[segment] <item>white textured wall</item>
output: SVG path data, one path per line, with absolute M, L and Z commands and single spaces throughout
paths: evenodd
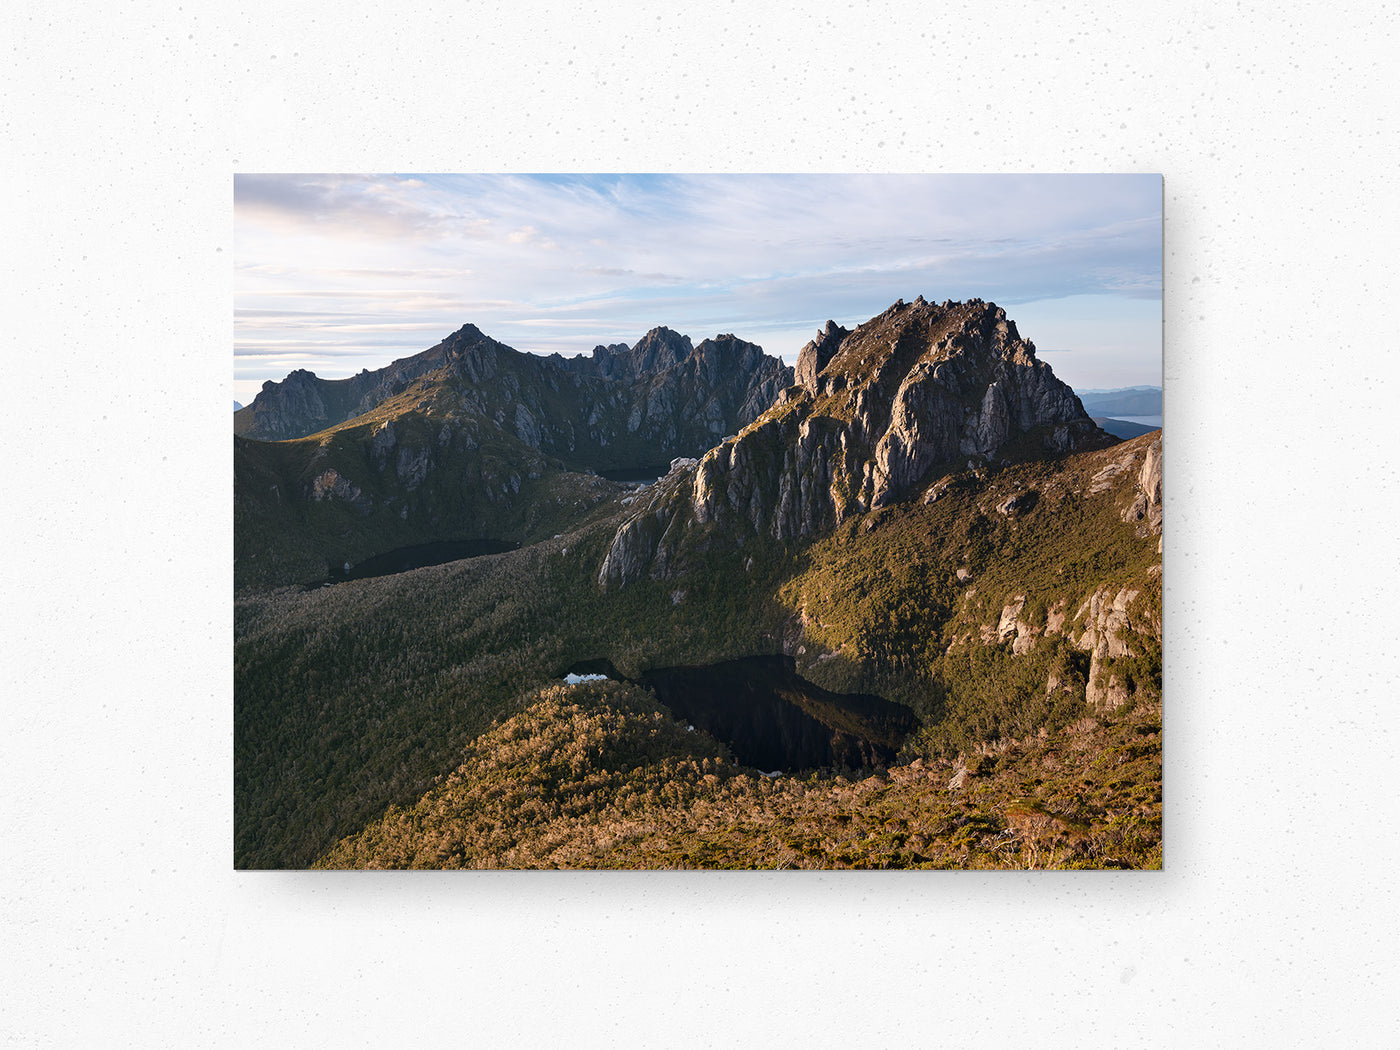
M 1397 174 L 1393 4 L 915 4 L 480 3 L 84 4 L 20 0 L 3 12 L 0 130 L 6 435 L 0 868 L 0 1040 L 22 1046 L 522 1045 L 1394 1046 L 1400 903 L 1396 896 L 1397 564 Z M 230 271 L 232 173 L 267 171 L 1145 171 L 1165 174 L 1167 453 L 1167 872 L 1153 874 L 471 875 L 236 874 L 231 870 Z

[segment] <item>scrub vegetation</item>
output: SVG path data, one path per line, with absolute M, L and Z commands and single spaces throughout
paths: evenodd
M 462 763 L 409 807 L 394 807 L 364 831 L 341 841 L 315 864 L 324 868 L 1028 868 L 1148 868 L 1161 866 L 1160 707 L 1142 704 L 1102 718 L 1083 717 L 1057 731 L 1042 730 L 1027 739 L 1001 738 L 964 753 L 856 776 L 831 773 L 772 777 L 736 765 L 724 745 L 673 720 L 648 692 L 631 685 L 610 682 L 550 686 L 532 695 L 525 708 L 467 746 Z
M 571 529 L 515 551 L 328 587 L 246 592 L 235 603 L 235 863 L 240 867 L 372 866 L 943 867 L 1147 867 L 1160 865 L 1160 600 L 1158 539 L 1123 519 L 1134 488 L 1130 470 L 1119 471 L 1093 492 L 1105 465 L 1134 451 L 1126 445 L 1058 460 L 969 470 L 938 482 L 936 499 L 883 507 L 809 543 L 699 541 L 685 576 L 603 591 L 596 576 L 630 496 L 620 489 Z M 889 770 L 833 770 L 773 779 L 737 765 L 722 744 L 678 725 L 648 691 L 627 683 L 550 684 L 578 661 L 607 659 L 623 674 L 785 652 L 795 655 L 800 673 L 832 691 L 874 693 L 913 709 L 921 725 Z M 1109 661 L 1132 685 L 1131 702 L 1103 711 L 1085 704 L 1090 655 L 1077 645 L 1076 613 L 1097 591 L 1139 587 L 1158 624 L 1130 635 L 1132 654 Z M 1029 649 L 996 633 L 1003 611 L 1018 598 Z M 1006 499 L 1036 493 L 1003 514 Z

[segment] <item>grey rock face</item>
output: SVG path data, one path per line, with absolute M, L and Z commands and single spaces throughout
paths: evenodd
M 1133 640 L 1136 635 L 1154 635 L 1160 642 L 1161 624 L 1138 607 L 1138 599 L 1143 595 L 1140 590 L 1124 588 L 1115 592 L 1110 588 L 1102 588 L 1085 601 L 1074 617 L 1075 623 L 1083 623 L 1083 630 L 1074 642 L 1079 649 L 1090 651 L 1091 659 L 1086 688 L 1086 702 L 1092 706 L 1110 710 L 1129 699 L 1131 695 L 1127 685 L 1119 675 L 1108 668 L 1108 659 L 1135 655 Z
M 429 449 L 421 447 L 415 448 L 404 447 L 399 450 L 395 468 L 397 476 L 407 490 L 412 491 L 421 486 L 430 469 L 432 461 Z
M 693 352 L 690 338 L 662 326 L 651 330 L 630 349 L 625 343 L 595 346 L 590 357 L 558 358 L 563 366 L 574 373 L 618 380 L 631 380 L 643 375 L 660 372 L 679 364 Z
M 1059 454 L 1105 447 L 1116 442 L 1093 425 L 1071 389 L 1057 379 L 1000 308 L 980 300 L 932 305 L 920 298 L 910 305 L 900 302 L 848 334 L 833 324 L 804 350 L 798 365 L 804 380 L 751 427 L 707 452 L 696 467 L 684 515 L 689 523 L 765 533 L 778 540 L 808 536 L 835 527 L 848 517 L 921 494 L 928 483 L 972 457 Z M 625 573 L 610 578 L 620 584 L 634 577 Z
M 353 505 L 363 512 L 367 512 L 371 502 L 363 496 L 360 488 L 333 469 L 327 469 L 314 478 L 310 485 L 309 494 L 310 498 L 317 502 L 325 500 L 339 500 Z
M 1161 441 L 1160 436 L 1148 449 L 1138 479 L 1139 494 L 1129 512 L 1130 516 L 1144 521 L 1147 528 L 1156 534 L 1161 535 L 1163 514 L 1162 495 L 1163 478 Z
M 670 514 L 668 509 L 662 508 L 628 521 L 619 529 L 601 567 L 598 580 L 604 587 L 640 577 L 650 565 Z
M 841 342 L 851 333 L 847 330 L 829 319 L 824 329 L 818 332 L 816 338 L 803 346 L 799 352 L 798 359 L 794 372 L 794 381 L 812 391 L 816 390 L 817 375 L 822 371 L 839 350 Z
M 540 427 L 535 418 L 524 403 L 518 403 L 515 410 L 515 432 L 521 441 L 532 448 L 538 448 L 540 444 Z
M 397 438 L 392 421 L 386 420 L 377 427 L 370 442 L 369 451 L 382 468 L 397 442 Z

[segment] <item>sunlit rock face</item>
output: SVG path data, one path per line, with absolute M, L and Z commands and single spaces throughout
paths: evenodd
M 972 461 L 1060 454 L 1106 447 L 1116 441 L 1094 425 L 1071 388 L 1056 378 L 1000 307 L 980 300 L 931 304 L 920 298 L 906 305 L 902 300 L 850 333 L 831 322 L 800 352 L 795 385 L 783 391 L 774 407 L 741 433 L 706 453 L 671 505 L 651 508 L 653 524 L 629 521 L 620 527 L 605 584 L 618 585 L 656 571 L 670 560 L 664 537 L 681 540 L 687 526 L 716 526 L 732 533 L 755 532 L 783 541 L 832 529 L 851 516 L 918 495 L 937 478 Z

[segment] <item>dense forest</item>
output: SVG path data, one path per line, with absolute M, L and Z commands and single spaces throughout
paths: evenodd
M 1158 435 L 1100 451 L 969 470 L 943 478 L 927 497 L 869 512 L 808 543 L 709 536 L 683 580 L 649 578 L 612 592 L 598 586 L 598 566 L 637 492 L 622 489 L 575 529 L 516 550 L 373 579 L 245 594 L 236 602 L 236 864 L 241 867 L 453 865 L 790 866 L 1152 866 L 1160 864 L 1160 540 L 1140 519 L 1142 468 Z M 919 724 L 891 769 L 828 769 L 774 779 L 737 766 L 721 742 L 688 731 L 639 686 L 557 685 L 566 668 L 604 659 L 628 679 L 656 667 L 705 664 L 764 652 L 791 654 L 803 675 L 831 690 L 876 694 L 912 709 Z M 1127 593 L 1136 596 L 1105 648 L 1103 599 Z M 617 823 L 665 810 L 653 834 L 618 837 Z M 597 744 L 561 744 L 558 719 Z M 809 829 L 808 838 L 773 838 L 784 823 Z M 856 831 L 885 844 L 860 851 Z

